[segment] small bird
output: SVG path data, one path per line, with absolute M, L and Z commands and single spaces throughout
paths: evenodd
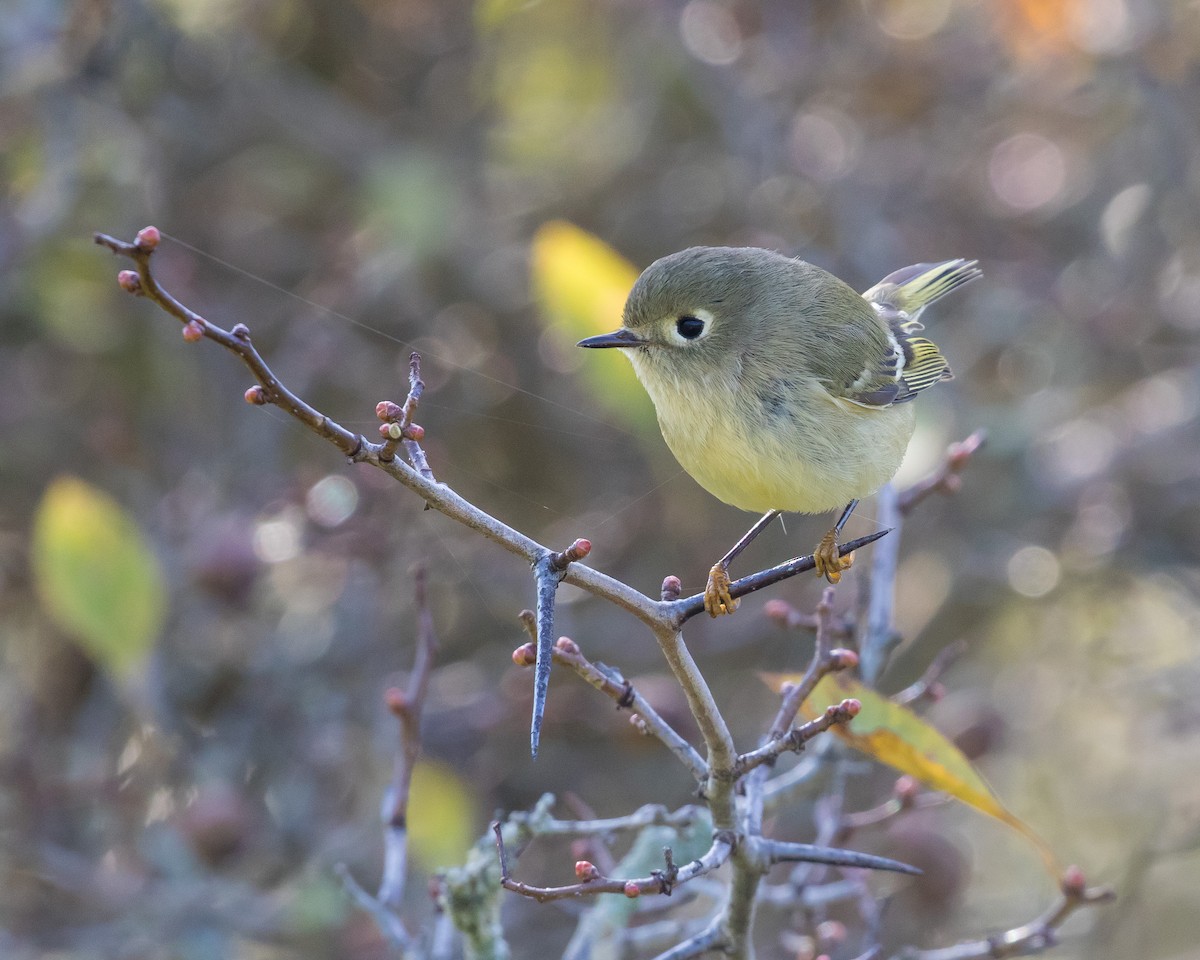
M 976 262 L 959 259 L 910 266 L 892 273 L 861 295 L 837 277 L 807 262 L 757 247 L 693 247 L 657 260 L 639 276 L 626 302 L 621 329 L 578 342 L 584 348 L 622 348 L 654 403 L 664 439 L 683 468 L 707 490 L 727 504 L 766 515 L 711 569 L 705 593 L 705 608 L 711 616 L 732 613 L 738 603 L 730 595 L 729 563 L 781 512 L 822 513 L 844 508 L 840 520 L 822 539 L 813 554 L 818 574 L 835 584 L 853 559 L 839 556 L 838 536 L 858 501 L 880 489 L 898 470 L 916 423 L 911 401 L 922 391 L 953 376 L 936 344 L 920 335 L 923 308 L 981 275 Z

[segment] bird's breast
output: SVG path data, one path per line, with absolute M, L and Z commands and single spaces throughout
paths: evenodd
M 714 378 L 705 383 L 667 382 L 646 383 L 666 442 L 685 470 L 716 498 L 742 509 L 761 512 L 773 509 L 817 514 L 842 508 L 849 500 L 867 497 L 895 475 L 915 426 L 911 404 L 875 410 L 836 400 L 814 381 L 777 375 L 754 383 Z

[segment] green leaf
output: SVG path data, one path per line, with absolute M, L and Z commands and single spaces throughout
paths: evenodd
M 46 612 L 93 660 L 115 677 L 126 677 L 140 666 L 153 645 L 163 622 L 166 606 L 164 580 L 157 561 L 137 526 L 111 497 L 74 477 L 56 479 L 45 492 L 34 519 L 32 539 L 32 566 L 37 589 Z

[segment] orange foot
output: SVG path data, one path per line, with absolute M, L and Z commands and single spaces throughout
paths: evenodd
M 734 599 L 730 594 L 731 581 L 724 564 L 718 563 L 711 568 L 704 595 L 705 610 L 711 616 L 715 618 L 721 615 L 733 613 L 737 608 L 739 601 Z
M 839 547 L 836 529 L 831 529 L 821 540 L 813 554 L 817 574 L 824 577 L 829 584 L 837 584 L 840 580 L 843 572 L 851 567 L 853 563 L 853 553 L 843 557 L 839 555 Z

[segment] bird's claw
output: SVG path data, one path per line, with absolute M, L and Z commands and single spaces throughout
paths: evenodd
M 829 584 L 837 584 L 840 580 L 843 572 L 853 566 L 854 554 L 840 555 L 837 533 L 836 529 L 831 529 L 822 539 L 814 551 L 813 556 L 816 571 L 819 576 L 823 576 Z
M 733 613 L 737 608 L 739 601 L 733 598 L 730 593 L 731 582 L 727 570 L 723 564 L 719 563 L 711 568 L 704 595 L 704 604 L 706 612 L 713 618 L 723 615 Z

